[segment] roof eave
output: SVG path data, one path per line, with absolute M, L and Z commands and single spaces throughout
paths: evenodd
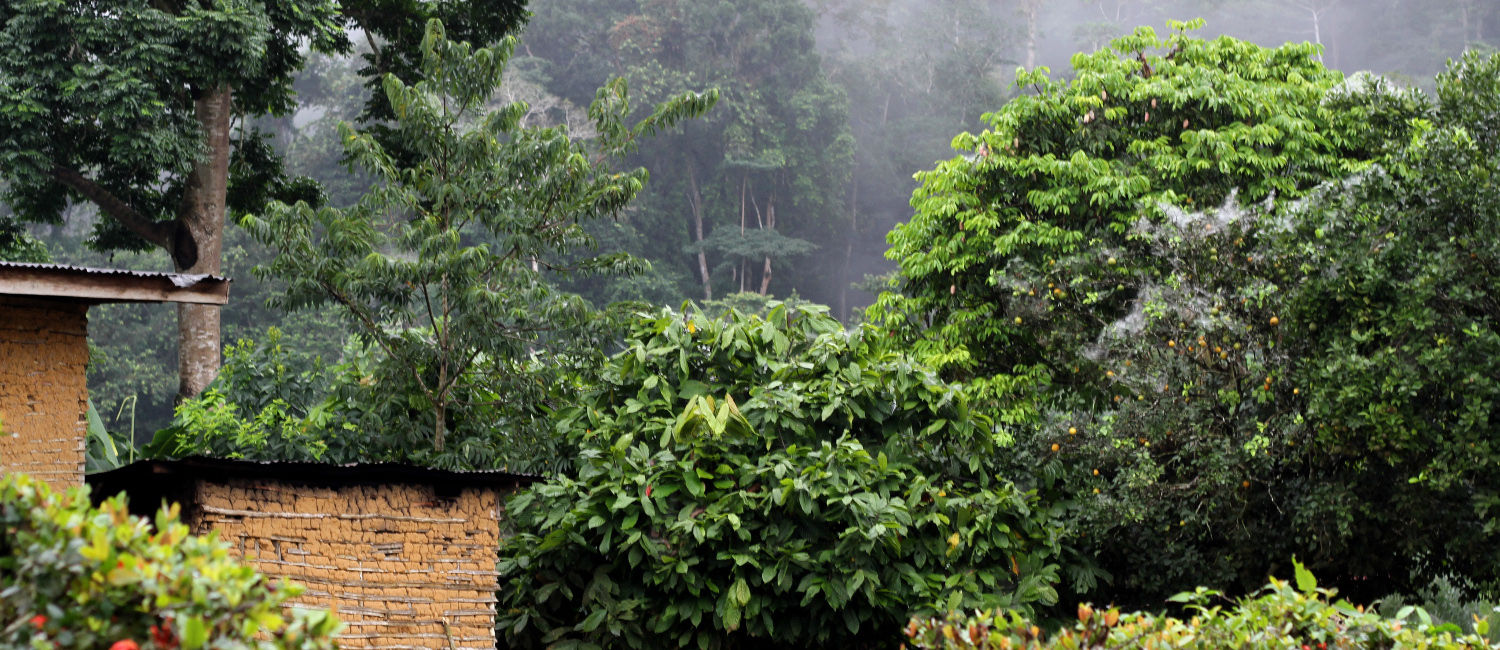
M 217 305 L 224 305 L 228 303 L 229 283 L 227 279 L 206 275 L 163 274 L 107 274 L 63 267 L 54 268 L 9 266 L 0 275 L 0 295 L 74 299 L 97 303 L 132 302 L 166 302 Z

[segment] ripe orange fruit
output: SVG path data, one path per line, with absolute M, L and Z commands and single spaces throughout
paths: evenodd
M 1076 435 L 1077 431 L 1076 427 L 1070 427 L 1068 430 L 1068 434 L 1071 435 Z
M 1274 316 L 1269 319 L 1269 324 L 1274 327 L 1279 325 L 1279 318 Z
M 1054 442 L 1051 446 L 1051 451 L 1056 452 L 1060 450 L 1060 445 Z

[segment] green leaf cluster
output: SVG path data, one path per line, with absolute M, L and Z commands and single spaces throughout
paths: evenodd
M 1076 622 L 1048 634 L 1017 613 L 981 612 L 971 615 L 951 611 L 945 618 L 912 618 L 905 631 L 913 648 L 928 650 L 1002 649 L 1163 648 L 1328 649 L 1487 649 L 1495 647 L 1484 639 L 1490 624 L 1480 616 L 1473 621 L 1476 633 L 1465 633 L 1452 623 L 1434 624 L 1430 616 L 1419 608 L 1407 607 L 1390 618 L 1335 598 L 1336 590 L 1319 588 L 1313 574 L 1294 561 L 1295 584 L 1273 578 L 1258 593 L 1235 600 L 1227 606 L 1218 602 L 1224 594 L 1202 587 L 1169 598 L 1194 613 L 1189 620 L 1147 612 L 1122 613 L 1116 608 L 1100 610 L 1086 604 L 1078 605 Z
M 1345 79 L 1313 62 L 1309 48 L 1266 49 L 1225 38 L 1205 42 L 1179 33 L 1159 42 L 1145 29 L 1098 54 L 1075 57 L 1076 76 L 1064 85 L 1027 73 L 1037 95 L 1019 98 L 991 116 L 991 130 L 954 139 L 971 152 L 924 174 L 911 223 L 891 233 L 892 256 L 903 264 L 896 286 L 869 315 L 947 378 L 966 380 L 973 405 L 993 414 L 999 430 L 1015 440 L 1007 472 L 1073 513 L 1074 535 L 1115 582 L 1094 592 L 1096 569 L 1068 570 L 1073 589 L 1143 603 L 1195 584 L 1250 590 L 1279 559 L 1295 553 L 1359 598 L 1372 598 L 1427 581 L 1421 557 L 1487 584 L 1498 572 L 1491 553 L 1497 492 L 1492 481 L 1495 373 L 1494 228 L 1495 63 L 1472 55 L 1440 78 L 1437 102 L 1365 75 Z
M 713 320 L 694 310 L 641 315 L 627 341 L 577 407 L 560 412 L 559 431 L 579 447 L 578 475 L 542 483 L 507 504 L 516 532 L 502 545 L 500 630 L 512 647 L 572 646 L 827 647 L 888 643 L 910 611 L 983 606 L 1027 607 L 1056 601 L 1058 529 L 1034 497 L 987 472 L 982 449 L 993 446 L 990 426 L 967 410 L 960 392 L 899 353 L 889 350 L 873 328 L 847 332 L 820 307 L 771 304 L 764 318 L 730 311 Z
M 1129 231 L 1138 223 L 1159 223 L 1168 218 L 1162 206 L 1213 207 L 1234 193 L 1244 203 L 1299 196 L 1321 182 L 1366 168 L 1405 127 L 1403 115 L 1418 116 L 1415 99 L 1374 88 L 1335 97 L 1343 76 L 1316 63 L 1312 45 L 1287 45 L 1272 49 L 1225 37 L 1206 42 L 1186 33 L 1199 23 L 1178 24 L 1164 40 L 1145 27 L 1097 52 L 1073 57 L 1073 75 L 1066 83 L 1050 80 L 1045 69 L 1018 71 L 1017 85 L 1031 90 L 986 117 L 991 127 L 979 134 L 961 133 L 952 144 L 966 153 L 917 176 L 922 184 L 913 196 L 914 218 L 890 232 L 887 257 L 900 263 L 899 285 L 870 308 L 868 318 L 887 326 L 948 377 L 976 380 L 976 390 L 998 404 L 1006 421 L 1023 422 L 1038 415 L 1040 394 L 1053 383 L 1065 384 L 1072 365 L 1105 325 L 1125 315 L 1140 283 L 1168 273 Z M 1370 96 L 1393 106 L 1373 122 Z
M 0 594 L 0 643 L 8 647 L 102 648 L 126 639 L 142 647 L 300 649 L 333 649 L 332 635 L 340 625 L 328 611 L 284 610 L 281 603 L 301 592 L 301 587 L 291 583 L 270 583 L 252 568 L 231 559 L 227 544 L 212 537 L 193 536 L 178 519 L 176 506 L 161 509 L 153 523 L 129 514 L 124 494 L 106 499 L 96 508 L 91 506 L 86 487 L 58 493 L 26 475 L 11 474 L 0 478 Z
M 1494 431 L 1500 418 L 1497 372 L 1496 248 L 1500 210 L 1492 183 L 1498 159 L 1479 139 L 1495 132 L 1496 87 L 1482 82 L 1500 71 L 1500 61 L 1470 55 L 1439 79 L 1439 102 L 1425 108 L 1412 136 L 1366 173 L 1318 187 L 1298 203 L 1173 214 L 1165 223 L 1132 231 L 1169 273 L 1140 285 L 1130 313 L 1107 326 L 1067 371 L 1069 396 L 1089 396 L 1093 405 L 1060 401 L 1040 419 L 1033 442 L 1019 447 L 1023 461 L 1055 456 L 1067 470 L 1058 487 L 1078 504 L 1080 533 L 1098 541 L 1101 564 L 1115 572 L 1120 592 L 1157 593 L 1194 583 L 1244 587 L 1277 558 L 1296 553 L 1360 599 L 1413 590 L 1443 569 L 1492 585 L 1500 573 L 1490 549 L 1497 533 Z

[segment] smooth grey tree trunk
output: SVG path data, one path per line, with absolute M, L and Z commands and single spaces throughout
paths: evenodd
M 195 102 L 196 117 L 204 134 L 206 155 L 196 163 L 189 176 L 183 200 L 178 212 L 178 228 L 175 234 L 172 251 L 176 270 L 181 273 L 202 274 L 221 273 L 223 232 L 225 224 L 232 101 L 231 89 L 225 86 L 210 91 Z M 220 365 L 220 307 L 216 305 L 179 304 L 178 309 L 179 360 L 179 401 L 199 395 L 216 376 Z

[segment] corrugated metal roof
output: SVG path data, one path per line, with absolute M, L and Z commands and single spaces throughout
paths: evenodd
M 77 300 L 95 304 L 114 302 L 167 302 L 223 305 L 227 303 L 230 280 L 217 275 L 171 273 L 18 262 L 0 262 L 0 295 L 48 299 Z
M 111 495 L 120 491 L 136 492 L 136 488 L 160 483 L 165 479 L 191 480 L 233 478 L 272 479 L 298 483 L 323 485 L 410 483 L 447 485 L 459 487 L 501 487 L 524 486 L 544 479 L 538 475 L 514 473 L 501 470 L 452 471 L 399 463 L 338 464 L 210 458 L 195 456 L 173 460 L 144 460 L 113 470 L 87 475 L 87 483 L 95 488 L 96 497 Z
M 0 268 L 16 268 L 42 270 L 51 270 L 101 276 L 127 276 L 141 278 L 163 278 L 171 280 L 174 285 L 181 287 L 188 286 L 203 280 L 229 282 L 230 278 L 208 274 L 184 274 L 165 272 L 142 271 L 123 269 L 111 269 L 70 265 L 39 263 L 0 261 Z

